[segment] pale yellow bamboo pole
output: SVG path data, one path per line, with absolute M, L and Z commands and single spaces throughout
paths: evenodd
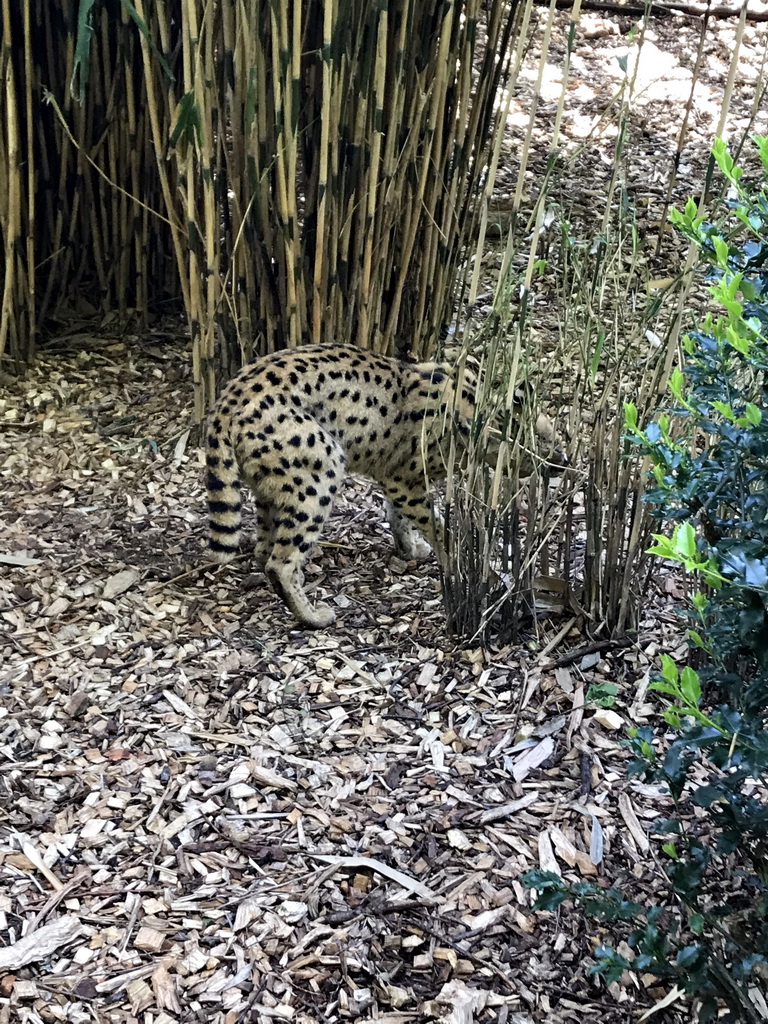
M 36 317 L 36 272 L 35 249 L 36 185 L 35 148 L 30 142 L 27 147 L 26 161 L 27 169 L 26 192 L 27 190 L 26 259 L 27 266 L 26 275 L 27 334 L 25 358 L 30 361 L 34 358 L 36 347 L 37 326 Z M 31 4 L 28 0 L 22 5 L 25 78 L 25 115 L 28 139 L 31 139 L 34 125 L 32 87 L 34 80 L 30 10 Z
M 318 343 L 322 340 L 322 322 L 327 309 L 328 259 L 326 240 L 326 225 L 329 202 L 328 185 L 329 152 L 332 111 L 332 100 L 333 64 L 331 44 L 336 11 L 336 0 L 325 0 L 323 8 L 322 89 L 320 153 L 319 158 L 317 222 L 313 282 L 312 340 Z
M 206 410 L 205 357 L 206 345 L 204 334 L 209 327 L 207 313 L 203 295 L 199 249 L 203 241 L 197 217 L 196 194 L 196 154 L 197 140 L 186 144 L 183 160 L 184 171 L 181 192 L 184 200 L 187 229 L 186 248 L 188 275 L 189 303 L 188 312 L 192 346 L 192 361 L 195 420 L 201 421 Z M 200 133 L 205 135 L 209 125 L 202 123 L 203 111 L 200 105 L 202 97 L 202 86 L 199 80 L 199 59 L 200 29 L 198 21 L 197 0 L 184 0 L 182 11 L 182 61 L 184 90 L 185 94 L 193 93 L 201 121 Z
M 432 89 L 430 109 L 424 137 L 424 149 L 417 193 L 416 211 L 420 211 L 425 193 L 429 172 L 432 168 L 432 156 L 439 114 L 444 106 L 444 91 Z M 411 221 L 403 251 L 400 270 L 391 307 L 382 341 L 382 345 L 388 345 L 393 337 L 398 318 L 404 285 L 410 268 L 410 261 L 417 232 L 421 218 L 415 215 Z M 450 28 L 453 20 L 455 3 L 451 2 L 446 5 L 446 9 L 442 19 L 440 41 L 436 66 L 445 69 L 449 60 Z
M 374 103 L 373 118 L 369 125 L 369 130 L 372 134 L 367 190 L 367 205 L 365 222 L 363 263 L 360 292 L 360 320 L 359 337 L 360 343 L 367 347 L 375 344 L 376 340 L 369 337 L 370 325 L 369 321 L 371 273 L 374 234 L 373 227 L 378 198 L 379 172 L 382 132 L 384 94 L 386 71 L 386 50 L 388 19 L 386 7 L 382 5 L 379 9 L 379 22 L 378 26 L 374 75 Z
M 335 326 L 341 317 L 341 297 L 338 281 L 339 263 L 341 252 L 341 246 L 336 240 L 341 238 L 343 212 L 340 179 L 339 145 L 330 145 L 330 186 L 326 235 L 335 241 L 330 245 L 327 257 L 328 266 L 325 299 L 327 315 L 323 319 L 323 341 L 334 341 Z M 331 125 L 339 129 L 341 124 L 342 99 L 345 94 L 345 74 L 346 57 L 342 54 L 339 61 L 339 67 L 334 69 L 334 82 L 331 95 Z M 335 287 L 331 288 L 331 282 L 335 282 Z
M 451 54 L 450 39 L 455 5 L 450 5 L 440 28 L 441 38 L 436 61 L 431 70 L 430 90 L 437 109 L 434 118 L 434 130 L 429 131 L 430 146 L 428 158 L 432 172 L 427 182 L 423 203 L 421 244 L 414 269 L 420 280 L 416 290 L 417 302 L 413 322 L 420 332 L 418 339 L 414 339 L 418 346 L 417 353 L 418 359 L 424 354 L 425 344 L 423 333 L 426 320 L 425 312 L 428 299 L 430 304 L 434 295 L 438 249 L 441 243 L 446 244 L 447 238 L 438 219 L 438 203 L 441 198 L 443 207 L 448 201 L 444 190 L 441 170 L 443 163 L 443 139 L 445 128 L 447 83 L 452 77 L 448 64 L 456 58 Z
M 5 270 L 2 303 L 0 310 L 0 358 L 4 354 L 10 338 L 14 350 L 18 349 L 15 327 L 16 320 L 14 304 L 14 294 L 17 277 L 17 266 L 14 251 L 19 241 L 21 201 L 19 175 L 19 150 L 18 117 L 14 68 L 9 0 L 4 0 L 2 15 L 4 45 L 7 49 L 5 73 L 6 133 L 8 168 L 8 195 L 5 203 L 6 221 L 4 226 L 5 240 Z M 14 355 L 20 354 L 15 350 Z
M 304 271 L 302 260 L 297 194 L 298 186 L 297 164 L 299 142 L 298 127 L 301 81 L 302 32 L 301 23 L 303 8 L 303 0 L 293 0 L 292 15 L 291 58 L 290 69 L 292 79 L 289 83 L 288 96 L 289 101 L 286 108 L 290 127 L 288 159 L 289 197 L 289 216 L 291 223 L 292 247 L 292 255 L 296 285 L 296 311 L 292 337 L 294 345 L 304 341 L 308 316 Z
M 215 388 L 214 359 L 216 349 L 215 318 L 221 286 L 219 259 L 220 218 L 215 193 L 213 94 L 212 88 L 214 63 L 213 5 L 206 4 L 201 28 L 204 44 L 198 51 L 195 72 L 195 94 L 201 114 L 202 135 L 195 141 L 199 151 L 202 184 L 206 287 L 205 306 L 202 312 L 201 350 L 203 402 L 206 409 L 215 402 Z M 220 132 L 224 127 L 224 120 L 220 111 L 217 120 Z
M 170 226 L 173 247 L 178 269 L 183 301 L 189 317 L 190 307 L 189 283 L 185 270 L 184 234 L 179 223 L 177 207 L 171 189 L 166 164 L 166 157 L 163 133 L 161 127 L 153 76 L 152 55 L 149 43 L 144 34 L 140 32 L 140 37 L 146 93 L 146 104 L 151 128 L 152 140 L 161 188 Z M 144 7 L 144 0 L 134 0 L 135 8 L 139 16 L 146 22 L 146 13 Z
M 288 324 L 287 341 L 292 346 L 299 344 L 300 339 L 297 318 L 297 292 L 295 246 L 295 233 L 296 228 L 290 196 L 289 181 L 291 158 L 290 154 L 291 144 L 289 137 L 291 104 L 290 89 L 285 89 L 281 74 L 281 67 L 283 51 L 287 45 L 287 14 L 284 3 L 270 5 L 270 15 L 272 31 L 272 69 L 274 98 L 277 124 L 275 161 L 277 176 L 277 204 L 282 226 L 283 271 L 285 280 L 285 302 L 284 319 Z M 295 4 L 301 0 L 292 0 Z

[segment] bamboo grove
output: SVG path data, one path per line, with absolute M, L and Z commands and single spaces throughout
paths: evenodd
M 32 360 L 38 340 L 68 321 L 105 316 L 121 326 L 167 313 L 190 332 L 195 419 L 202 420 L 220 380 L 253 355 L 306 341 L 351 341 L 384 353 L 430 356 L 444 324 L 455 321 L 458 341 L 480 340 L 490 371 L 496 359 L 508 382 L 532 380 L 566 437 L 571 467 L 556 485 L 543 478 L 508 485 L 483 470 L 482 451 L 446 500 L 455 540 L 452 576 L 443 579 L 447 618 L 455 635 L 480 636 L 503 605 L 513 633 L 521 610 L 566 606 L 598 636 L 634 622 L 649 565 L 641 467 L 627 458 L 620 408 L 630 394 L 646 420 L 654 411 L 675 361 L 694 279 L 691 253 L 675 252 L 665 232 L 650 255 L 633 204 L 633 156 L 627 147 L 645 28 L 632 41 L 636 54 L 592 130 L 612 132 L 611 170 L 600 218 L 583 225 L 568 193 L 568 162 L 580 175 L 594 155 L 588 139 L 569 152 L 560 137 L 581 5 L 573 4 L 564 52 L 550 51 L 557 5 L 538 11 L 539 44 L 534 88 L 518 106 L 528 120 L 513 156 L 517 179 L 502 236 L 492 315 L 483 323 L 467 315 L 477 297 L 494 215 L 489 202 L 533 21 L 530 0 L 179 0 L 0 0 L 0 240 L 4 254 L 0 297 L 0 369 Z M 676 201 L 674 190 L 710 29 L 702 18 L 687 103 L 681 110 L 659 217 Z M 531 144 L 545 73 L 559 62 L 562 88 L 543 159 L 534 167 Z M 726 132 L 747 7 L 739 16 L 716 133 Z M 762 73 L 755 80 L 753 120 L 764 97 Z M 510 439 L 510 450 L 529 446 L 523 435 Z M 672 256 L 663 276 L 649 268 Z M 656 296 L 653 280 L 670 281 Z M 540 327 L 553 314 L 547 336 Z
M 0 329 L 0 352 L 20 361 L 32 358 L 39 326 L 74 310 L 116 311 L 122 316 L 184 308 L 192 336 L 196 415 L 200 418 L 214 395 L 216 370 L 223 364 L 226 373 L 252 354 L 307 341 L 352 340 L 380 351 L 422 354 L 431 348 L 451 308 L 451 290 L 470 209 L 488 159 L 498 91 L 517 21 L 516 4 L 491 0 L 390 0 L 287 0 L 271 3 L 261 0 L 79 0 L 33 0 L 21 5 L 3 0 L 0 224 L 5 252 Z

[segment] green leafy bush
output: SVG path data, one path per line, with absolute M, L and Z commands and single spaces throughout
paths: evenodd
M 697 245 L 719 313 L 711 314 L 684 339 L 685 365 L 671 377 L 672 408 L 642 429 L 634 405 L 625 406 L 626 434 L 653 466 L 647 498 L 667 532 L 656 535 L 653 553 L 679 563 L 698 576 L 707 592 L 694 594 L 689 610 L 692 664 L 680 669 L 670 657 L 662 656 L 662 675 L 651 687 L 666 698 L 664 743 L 649 727 L 629 731 L 634 758 L 628 772 L 667 786 L 674 803 L 674 816 L 655 822 L 654 832 L 664 838 L 661 862 L 668 882 L 657 905 L 648 906 L 626 899 L 620 891 L 583 883 L 567 886 L 556 875 L 531 871 L 523 880 L 538 891 L 537 908 L 551 909 L 568 898 L 605 920 L 633 923 L 626 940 L 635 953 L 633 961 L 610 949 L 597 949 L 594 970 L 613 981 L 627 968 L 649 971 L 674 982 L 698 1000 L 698 1020 L 714 1020 L 725 1006 L 731 1021 L 764 1021 L 768 1008 L 768 733 L 768 418 L 762 411 L 768 407 L 768 195 L 764 181 L 749 185 L 720 140 L 713 153 L 731 188 L 725 211 L 715 223 L 699 216 L 692 200 L 671 219 Z M 768 180 L 768 137 L 756 141 L 764 176 Z

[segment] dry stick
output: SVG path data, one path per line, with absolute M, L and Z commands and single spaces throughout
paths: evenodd
M 421 213 L 418 186 L 406 202 L 401 198 L 407 183 L 407 169 L 415 164 L 419 147 L 422 141 L 421 126 L 428 97 L 421 88 L 414 88 L 411 93 L 407 116 L 404 112 L 405 83 L 400 82 L 398 108 L 402 123 L 410 126 L 403 148 L 396 156 L 388 192 L 391 197 L 391 221 L 385 227 L 391 236 L 388 240 L 389 262 L 399 269 L 403 264 L 405 246 L 401 238 L 405 226 L 406 232 Z M 379 332 L 379 341 L 375 351 L 384 352 L 392 351 L 394 338 L 386 327 L 383 332 Z M 389 134 L 396 136 L 398 121 L 393 126 Z M 380 265 L 384 265 L 384 252 L 380 258 Z M 399 206 L 399 224 L 395 219 Z M 396 231 L 399 238 L 394 238 Z
M 119 251 L 118 218 L 113 214 L 116 194 L 113 190 L 105 190 L 101 180 L 94 181 L 89 173 L 87 187 L 98 200 L 90 204 L 92 221 L 94 225 L 94 241 L 103 262 L 101 269 L 103 281 L 101 293 L 106 303 L 114 303 L 120 289 L 115 277 L 119 265 L 109 256 Z M 91 84 L 95 94 L 99 96 L 104 105 L 105 121 L 120 123 L 119 116 L 114 109 L 114 91 L 118 78 L 114 67 L 110 66 L 111 49 L 110 45 L 109 16 L 103 8 L 101 14 L 101 45 L 97 48 L 101 59 L 92 64 Z M 88 127 L 89 150 L 94 160 L 98 159 L 105 167 L 109 177 L 116 178 L 116 166 L 124 167 L 123 153 L 114 151 L 119 147 L 120 139 L 125 137 L 125 130 L 121 124 L 117 139 L 105 128 L 98 138 L 92 112 Z M 125 307 L 125 292 L 116 299 L 122 312 Z M 114 43 L 119 49 L 119 39 Z
M 756 80 L 761 83 L 761 87 L 755 90 L 750 118 L 750 123 L 753 123 L 756 118 L 768 90 L 768 77 L 766 74 L 766 65 L 768 62 L 768 45 L 764 45 L 760 68 L 757 74 Z
M 621 600 L 622 566 L 622 550 L 626 535 L 626 489 L 619 484 L 622 422 L 620 416 L 615 415 L 609 442 L 610 448 L 603 460 L 604 470 L 604 494 L 608 500 L 606 537 L 601 557 L 604 557 L 606 567 L 604 581 L 605 592 L 602 596 L 601 611 L 611 623 L 615 625 Z
M 364 184 L 362 155 L 365 151 L 366 128 L 368 108 L 368 93 L 362 92 L 357 98 L 354 121 L 351 137 L 352 151 L 355 155 L 353 169 L 357 172 L 354 180 L 349 173 L 349 161 L 347 168 L 349 189 L 347 201 L 347 214 L 342 235 L 342 248 L 347 264 L 347 288 L 348 296 L 353 297 L 354 306 L 348 309 L 349 316 L 353 316 L 356 310 L 360 277 L 357 244 L 364 231 L 364 218 L 366 198 Z
M 88 151 L 96 163 L 95 156 L 104 161 L 103 136 L 97 140 L 94 120 L 94 105 L 90 104 L 81 109 L 78 137 L 81 143 L 78 158 L 80 178 L 82 185 L 80 190 L 83 202 L 83 223 L 85 227 L 85 237 L 81 239 L 81 244 L 90 249 L 95 267 L 101 295 L 108 296 L 107 273 L 107 259 L 105 251 L 109 244 L 103 221 L 108 203 L 100 201 L 105 194 L 101 186 L 101 179 L 85 173 L 83 155 Z M 104 95 L 104 78 L 100 73 L 100 62 L 92 63 L 92 86 L 94 93 Z M 108 16 L 105 9 L 101 10 L 101 29 L 103 37 Z M 85 264 L 81 260 L 78 275 L 84 274 Z
M 351 320 L 358 318 L 360 274 L 361 269 L 358 258 L 358 245 L 363 233 L 366 198 L 363 154 L 366 150 L 366 126 L 368 122 L 369 98 L 368 81 L 363 85 L 357 74 L 362 66 L 357 58 L 362 52 L 362 43 L 365 27 L 364 16 L 357 21 L 350 55 L 354 54 L 356 60 L 348 59 L 347 64 L 349 82 L 354 84 L 358 91 L 351 108 L 346 111 L 345 120 L 351 144 L 351 161 L 348 156 L 344 177 L 346 186 L 346 212 L 342 236 L 342 250 L 346 264 L 346 311 Z M 339 302 L 339 317 L 344 314 L 344 302 Z
M 128 221 L 133 212 L 121 194 L 110 189 L 111 209 L 110 223 L 112 234 L 109 250 L 115 254 L 113 266 L 113 302 L 115 298 L 122 319 L 126 318 L 131 290 L 136 292 L 132 303 L 136 309 L 147 309 L 146 304 L 142 307 L 138 295 L 140 273 L 137 265 L 135 274 L 131 274 L 131 240 L 135 245 L 135 238 Z M 131 99 L 132 90 L 125 88 L 125 76 L 128 63 L 126 39 L 128 32 L 124 27 L 119 36 L 120 45 L 115 55 L 115 63 L 109 88 L 110 122 L 117 114 L 116 91 L 122 85 L 123 101 L 119 109 L 120 131 L 116 140 L 110 131 L 109 136 L 112 159 L 111 176 L 118 177 L 118 167 L 126 178 L 130 181 L 130 172 L 136 153 L 136 147 L 129 144 L 132 137 L 129 121 L 132 106 Z
M 431 300 L 431 320 L 426 323 L 422 331 L 424 345 L 433 345 L 452 309 L 452 297 L 456 292 L 458 254 L 466 248 L 468 231 L 477 203 L 478 186 L 490 160 L 494 127 L 498 128 L 500 111 L 497 107 L 500 81 L 506 77 L 508 60 L 495 60 L 496 53 L 504 55 L 507 49 L 499 40 L 504 24 L 502 3 L 493 5 L 486 35 L 484 59 L 477 82 L 473 74 L 479 7 L 475 0 L 471 0 L 465 7 L 460 36 L 454 48 L 458 56 L 459 74 L 453 69 L 454 81 L 448 92 L 453 98 L 452 122 L 448 127 L 446 140 L 442 147 L 442 160 L 452 168 L 442 203 L 443 214 L 439 234 L 435 236 L 434 253 L 438 261 L 436 270 L 428 264 L 427 272 L 433 285 Z M 465 292 L 466 265 L 461 272 L 461 293 Z M 503 72 L 495 70 L 497 66 L 505 68 Z
M 240 317 L 250 319 L 249 314 L 237 302 L 236 290 L 237 276 L 236 262 L 242 249 L 241 242 L 244 234 L 246 221 L 250 214 L 252 207 L 257 200 L 257 196 L 254 192 L 250 197 L 244 215 L 240 217 L 238 231 L 232 243 L 231 258 L 231 264 L 222 281 L 214 313 L 218 312 L 221 303 L 226 302 L 237 328 L 241 359 L 242 364 L 251 360 L 252 354 L 252 343 L 249 338 L 246 350 L 245 340 L 240 336 Z M 247 280 L 251 262 L 245 253 L 245 271 Z M 226 287 L 232 277 L 232 296 L 228 295 Z M 246 287 L 246 297 L 252 293 L 250 288 Z
M 259 25 L 250 26 L 246 21 L 238 33 L 241 37 L 246 33 L 254 38 L 254 58 L 248 66 L 255 69 L 255 95 L 263 97 L 263 103 L 255 102 L 255 136 L 252 128 L 247 150 L 253 162 L 257 200 L 255 207 L 257 226 L 262 237 L 257 240 L 261 255 L 277 253 L 277 236 L 270 215 L 271 197 L 269 178 L 276 152 L 275 121 L 267 116 L 269 102 L 274 102 L 274 98 L 270 99 L 270 64 Z M 265 350 L 271 352 L 284 333 L 281 327 L 274 326 L 279 314 L 275 307 L 279 300 L 277 286 L 271 267 L 262 262 L 256 292 L 251 298 L 258 307 L 266 329 Z M 261 160 L 264 155 L 266 163 Z
M 603 215 L 601 232 L 604 236 L 608 234 L 609 223 L 613 207 L 613 199 L 619 179 L 619 173 L 622 166 L 623 145 L 633 97 L 635 84 L 640 65 L 647 24 L 647 20 L 642 20 L 637 45 L 637 55 L 634 65 L 632 76 L 629 80 L 625 77 L 620 91 L 621 99 L 621 107 L 619 117 L 619 129 L 617 133 L 612 164 L 612 170 L 609 180 Z
M 340 235 L 342 211 L 339 178 L 340 145 L 332 145 L 330 148 L 329 191 L 334 203 L 329 203 L 329 219 L 326 230 L 326 235 L 337 239 Z M 324 279 L 324 301 L 331 325 L 335 324 L 338 312 L 337 306 L 339 301 L 338 288 L 333 289 L 333 284 L 338 281 L 338 268 L 341 249 L 337 243 L 329 246 L 326 275 Z M 329 103 L 331 110 L 331 121 L 340 135 L 342 129 L 341 120 L 342 98 L 345 94 L 343 88 L 346 61 L 343 53 L 340 53 L 338 63 L 333 69 L 331 95 Z M 325 239 L 319 239 L 318 244 L 325 244 Z M 326 341 L 330 339 L 326 328 Z
M 738 67 L 740 50 L 746 23 L 748 0 L 744 0 L 735 33 L 732 56 L 722 102 L 716 137 L 725 137 L 726 122 Z
M 513 213 L 519 211 L 521 203 L 527 165 L 530 153 L 531 142 L 535 122 L 535 118 L 541 96 L 544 71 L 547 63 L 549 42 L 551 35 L 554 16 L 554 0 L 550 0 L 550 5 L 541 48 L 536 81 L 533 88 L 533 98 L 521 156 L 521 165 L 517 180 L 513 201 Z M 506 269 L 502 265 L 502 272 Z
M 611 373 L 607 375 L 597 402 L 596 420 L 590 444 L 590 471 L 585 497 L 587 532 L 584 574 L 585 584 L 585 607 L 590 619 L 600 622 L 598 632 L 606 618 L 612 621 L 611 606 L 619 548 L 625 529 L 623 522 L 617 525 L 615 513 L 616 479 L 615 448 L 607 449 L 609 435 L 606 422 L 611 388 L 619 373 L 618 359 Z M 638 55 L 631 78 L 622 84 L 619 124 L 601 229 L 602 239 L 611 238 L 610 221 L 613 209 L 613 197 L 618 186 L 623 167 L 622 159 L 624 136 L 643 46 L 645 23 L 642 28 L 637 50 Z M 589 352 L 587 339 L 594 324 L 593 308 L 598 316 L 605 309 L 610 266 L 610 254 L 604 244 L 602 265 L 596 266 L 591 293 L 595 298 L 590 303 L 590 313 L 585 324 L 585 352 Z M 603 506 L 607 498 L 611 504 L 609 510 Z M 618 260 L 618 248 L 613 255 Z
M 76 262 L 72 242 L 76 234 L 73 226 L 79 226 L 78 241 L 81 246 L 87 245 L 87 213 L 83 211 L 88 206 L 84 188 L 77 188 L 74 193 L 69 214 L 70 223 L 64 225 L 64 246 L 69 250 L 61 278 L 70 282 L 70 286 L 76 293 L 86 264 L 82 261 Z M 82 150 L 84 146 L 84 110 L 80 108 L 72 111 L 78 149 Z M 82 179 L 82 163 L 81 154 L 78 150 L 73 157 L 73 163 L 77 176 Z M 57 314 L 63 298 L 59 292 L 57 305 L 53 311 Z

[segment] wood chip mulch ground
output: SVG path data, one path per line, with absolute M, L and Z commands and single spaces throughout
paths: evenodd
M 380 496 L 361 484 L 349 487 L 309 573 L 319 594 L 339 606 L 340 629 L 298 632 L 261 575 L 244 561 L 230 567 L 205 567 L 201 456 L 189 439 L 187 364 L 169 340 L 141 344 L 74 334 L 18 380 L 7 380 L 1 401 L 0 480 L 5 561 L 0 582 L 0 765 L 0 1000 L 0 1019 L 131 1022 L 333 1021 L 342 1019 L 568 1021 L 588 1013 L 623 1021 L 630 1006 L 662 996 L 652 979 L 630 976 L 608 990 L 588 974 L 594 946 L 606 938 L 576 915 L 536 914 L 518 876 L 533 866 L 612 883 L 649 873 L 647 826 L 666 806 L 649 787 L 625 779 L 618 727 L 652 714 L 644 696 L 659 625 L 631 645 L 563 659 L 561 647 L 542 658 L 532 649 L 454 651 L 445 637 L 435 566 L 401 562 L 392 554 Z M 589 684 L 611 680 L 621 688 L 615 719 L 584 705 Z M 554 623 L 532 648 L 554 638 L 562 623 Z
M 525 1024 L 592 1020 L 620 1024 L 657 1005 L 656 1022 L 690 1021 L 690 1012 L 654 978 L 631 972 L 609 987 L 589 973 L 596 946 L 619 938 L 567 907 L 554 914 L 536 912 L 519 876 L 533 866 L 650 894 L 661 884 L 648 835 L 669 804 L 654 788 L 626 778 L 623 726 L 658 720 L 646 691 L 657 653 L 680 645 L 672 578 L 630 644 L 571 653 L 583 641 L 554 620 L 527 644 L 491 652 L 455 650 L 446 637 L 435 568 L 394 558 L 379 494 L 360 483 L 349 486 L 307 576 L 321 598 L 336 604 L 339 621 L 330 632 L 298 632 L 261 575 L 244 559 L 226 568 L 205 567 L 201 458 L 191 431 L 188 357 L 174 331 L 131 338 L 71 322 L 25 377 L 0 381 L 0 1024 L 138 1024 L 367 1021 Z M 637 200 L 659 217 L 677 132 L 676 114 L 696 52 L 696 21 L 655 22 L 647 40 L 658 55 L 627 139 L 637 156 Z M 563 136 L 583 151 L 595 175 L 573 170 L 574 203 L 594 218 L 614 144 L 608 136 L 600 153 L 592 133 L 612 93 L 631 20 L 588 15 L 589 40 L 575 56 Z M 727 66 L 732 24 L 714 28 L 674 199 L 690 194 L 702 178 Z M 734 102 L 745 125 L 763 43 L 750 27 Z M 540 105 L 539 161 L 543 168 L 560 85 Z M 586 700 L 590 685 L 607 682 L 618 685 L 617 704 L 609 715 Z M 501 189 L 515 182 L 514 151 L 527 117 L 523 108 L 511 125 L 509 171 L 500 175 Z M 553 52 L 567 37 L 567 11 Z M 533 82 L 537 56 L 533 47 L 528 66 Z

